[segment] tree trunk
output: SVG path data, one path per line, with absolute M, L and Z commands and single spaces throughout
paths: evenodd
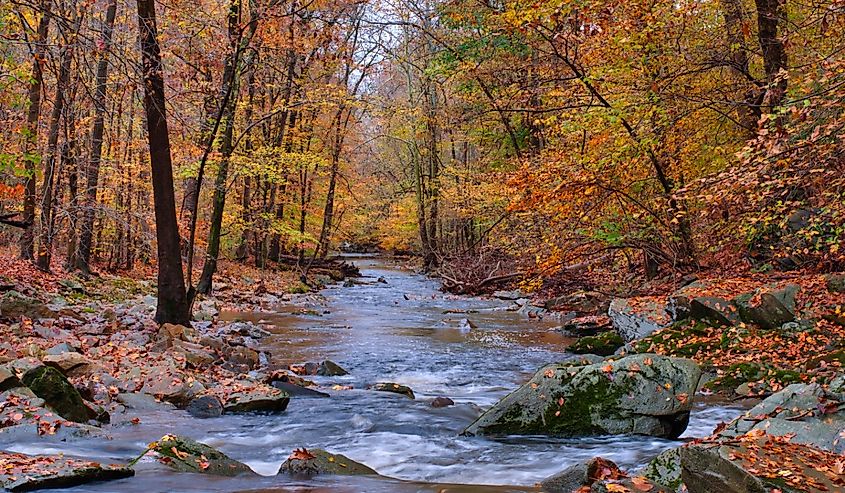
M 180 240 L 176 214 L 170 146 L 165 109 L 165 98 L 160 49 L 157 38 L 155 0 L 138 0 L 137 4 L 143 72 L 144 104 L 147 122 L 155 214 L 158 255 L 158 302 L 155 319 L 159 323 L 190 324 L 190 315 L 185 288 L 180 251 Z
M 39 243 L 36 260 L 36 266 L 43 271 L 50 271 L 54 233 L 54 220 L 53 216 L 54 202 L 54 191 L 56 176 L 56 163 L 60 125 L 65 103 L 66 94 L 69 84 L 71 67 L 76 40 L 73 34 L 78 32 L 81 21 L 81 15 L 77 15 L 72 33 L 68 31 L 67 20 L 59 23 L 62 36 L 64 40 L 60 56 L 60 64 L 53 107 L 50 118 L 47 147 L 47 156 L 45 160 L 41 204 Z
M 80 230 L 79 248 L 74 267 L 85 274 L 90 273 L 91 254 L 96 203 L 104 133 L 104 118 L 106 110 L 106 94 L 109 63 L 108 58 L 112 43 L 112 36 L 117 7 L 117 0 L 109 0 L 105 20 L 102 27 L 101 36 L 102 48 L 97 67 L 95 97 L 94 101 L 95 113 L 91 137 L 91 153 L 86 173 L 86 182 L 83 218 Z
M 226 105 L 222 114 L 225 122 L 225 126 L 220 149 L 221 157 L 219 167 L 214 186 L 213 207 L 210 224 L 207 250 L 202 272 L 198 281 L 196 289 L 197 293 L 207 294 L 211 292 L 213 276 L 216 270 L 219 253 L 223 214 L 225 206 L 229 162 L 233 149 L 233 135 L 238 86 L 237 75 L 240 51 L 246 46 L 241 46 L 241 41 L 238 36 L 238 26 L 240 18 L 240 5 L 239 0 L 231 0 L 228 16 L 228 32 L 230 43 L 230 52 L 224 68 L 224 94 L 229 94 L 228 98 L 220 102 Z M 254 21 L 251 25 L 253 33 L 256 27 Z M 248 41 L 251 36 L 244 38 Z
M 784 43 L 779 37 L 778 32 L 779 27 L 786 23 L 786 0 L 755 0 L 757 10 L 758 32 L 758 38 L 761 49 L 768 86 L 763 99 L 763 108 L 770 112 L 784 100 L 787 86 L 787 78 L 779 73 L 787 68 L 787 56 Z
M 25 152 L 25 189 L 23 213 L 23 220 L 25 227 L 20 240 L 20 258 L 26 260 L 34 260 L 34 231 L 36 192 L 36 164 L 38 151 L 37 144 L 38 124 L 41 106 L 41 94 L 43 82 L 42 64 L 45 60 L 47 35 L 50 21 L 48 2 L 42 1 L 40 7 L 42 11 L 36 33 L 31 72 L 31 79 L 28 91 L 29 106 L 27 114 Z

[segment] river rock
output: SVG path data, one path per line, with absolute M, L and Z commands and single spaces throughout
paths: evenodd
M 49 308 L 46 304 L 36 299 L 24 295 L 16 291 L 12 290 L 5 293 L 0 298 L 0 318 L 16 320 L 20 319 L 22 316 L 33 319 L 44 318 L 55 318 L 58 314 Z
M 209 395 L 204 395 L 193 399 L 190 402 L 186 408 L 186 411 L 193 417 L 201 419 L 215 418 L 221 416 L 223 413 L 223 406 L 219 399 L 215 396 Z
M 686 486 L 686 490 L 691 493 L 767 493 L 767 489 L 760 480 L 732 461 L 722 456 L 719 452 L 699 446 L 681 447 L 678 452 L 680 460 L 680 474 L 682 483 Z
M 595 336 L 588 336 L 579 338 L 578 340 L 567 348 L 567 351 L 576 354 L 595 354 L 601 356 L 609 356 L 614 354 L 616 350 L 625 344 L 621 336 L 615 332 L 605 332 Z
M 611 301 L 608 310 L 608 315 L 615 330 L 626 343 L 643 338 L 669 325 L 671 321 L 667 314 L 665 305 L 649 299 L 632 298 L 628 299 L 616 298 Z
M 760 326 L 765 329 L 776 329 L 787 323 L 796 321 L 796 296 L 801 287 L 796 284 L 788 284 L 782 287 L 767 286 L 742 295 L 733 300 L 733 304 L 738 308 L 739 316 L 743 322 Z
M 175 353 L 182 356 L 190 367 L 197 368 L 205 367 L 212 364 L 218 359 L 217 355 L 207 349 L 203 345 L 180 340 L 173 341 L 172 350 Z
M 321 449 L 313 449 L 307 450 L 303 448 L 294 451 L 281 465 L 278 474 L 286 474 L 298 476 L 331 475 L 378 475 L 376 471 L 369 467 L 340 454 L 334 454 Z
M 502 290 L 496 291 L 492 294 L 492 297 L 497 299 L 509 301 L 514 301 L 524 297 L 524 294 L 519 290 L 511 290 L 509 291 Z
M 56 369 L 46 366 L 42 366 L 28 371 L 23 375 L 22 381 L 36 395 L 44 400 L 48 406 L 54 410 L 61 416 L 67 420 L 82 423 L 98 417 L 98 413 L 88 406 L 83 400 L 76 388 Z
M 245 367 L 250 370 L 257 368 L 260 364 L 260 360 L 259 353 L 252 349 L 242 346 L 236 346 L 234 347 L 224 347 L 223 352 L 225 359 L 231 364 Z
M 758 430 L 774 436 L 792 436 L 790 442 L 807 445 L 834 453 L 845 454 L 845 394 L 830 391 L 817 384 L 793 384 L 767 398 L 735 420 L 719 433 L 720 437 L 734 437 Z
M 434 408 L 442 408 L 451 406 L 455 404 L 453 400 L 447 397 L 440 396 L 432 400 L 431 405 Z
M 0 392 L 2 392 L 13 388 L 20 387 L 21 383 L 17 375 L 6 366 L 0 366 Z
M 178 406 L 183 406 L 196 396 L 202 393 L 205 389 L 204 385 L 187 374 L 173 366 L 163 365 L 154 367 L 148 369 L 141 391 L 163 401 L 169 402 Z
M 219 307 L 217 301 L 213 299 L 205 299 L 198 303 L 197 309 L 194 313 L 194 319 L 198 321 L 211 321 L 219 315 Z
M 171 468 L 180 472 L 201 473 L 222 476 L 235 476 L 243 474 L 255 474 L 247 465 L 232 459 L 223 453 L 209 446 L 186 437 L 173 435 L 166 435 L 159 440 L 150 444 L 150 448 L 159 456 L 159 461 Z
M 170 403 L 157 400 L 151 395 L 140 393 L 119 393 L 114 399 L 128 409 L 138 411 L 172 410 L 176 407 Z
M 46 365 L 54 368 L 66 375 L 70 374 L 73 371 L 84 371 L 84 369 L 91 366 L 91 361 L 80 353 L 74 352 L 65 352 L 60 354 L 49 354 L 42 358 L 42 362 Z
M 256 384 L 237 392 L 227 395 L 223 401 L 224 412 L 229 414 L 246 413 L 253 412 L 274 414 L 284 412 L 289 404 L 290 396 L 286 392 L 264 384 Z
M 403 385 L 390 382 L 386 383 L 378 383 L 372 386 L 371 390 L 382 392 L 396 393 L 397 394 L 403 395 L 411 399 L 416 399 L 413 391 L 410 387 Z
M 9 452 L 0 452 L 0 486 L 9 491 L 26 491 L 53 488 L 67 488 L 95 481 L 101 481 L 119 479 L 134 476 L 134 470 L 125 466 L 113 465 L 104 465 L 94 461 L 74 459 L 60 455 L 46 455 L 32 456 Z
M 740 321 L 738 309 L 734 303 L 721 297 L 711 296 L 701 296 L 693 299 L 690 303 L 690 318 L 710 324 L 720 326 L 728 326 L 735 325 Z
M 649 354 L 638 354 L 616 360 L 576 367 L 569 363 L 550 364 L 540 369 L 529 382 L 507 396 L 480 417 L 464 431 L 464 435 L 521 435 L 584 436 L 614 434 L 640 434 L 677 439 L 687 427 L 694 394 L 701 375 L 698 365 L 690 360 Z
M 539 484 L 545 493 L 571 493 L 582 487 L 589 487 L 599 478 L 608 476 L 614 471 L 619 471 L 619 467 L 612 461 L 600 457 L 596 457 L 585 462 L 578 463 L 571 466 L 556 474 L 545 479 Z
M 299 397 L 304 397 L 327 398 L 331 396 L 329 394 L 295 384 L 289 381 L 279 380 L 274 380 L 271 384 L 272 386 L 285 392 L 292 396 Z
M 316 372 L 317 375 L 322 376 L 339 376 L 348 375 L 348 371 L 347 371 L 339 365 L 330 360 L 324 360 L 320 365 Z

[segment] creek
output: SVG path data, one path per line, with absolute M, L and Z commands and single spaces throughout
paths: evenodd
M 551 330 L 555 320 L 536 320 L 503 308 L 512 302 L 445 295 L 435 280 L 417 275 L 379 258 L 359 257 L 354 259 L 364 275 L 354 287 L 330 286 L 322 292 L 326 300 L 303 313 L 281 306 L 276 313 L 223 313 L 224 317 L 264 322 L 273 335 L 263 340 L 276 365 L 333 359 L 351 373 L 342 377 L 312 377 L 332 396 L 328 398 L 292 398 L 287 411 L 279 415 L 229 415 L 207 420 L 194 419 L 182 411 L 139 412 L 140 423 L 106 426 L 110 439 L 85 439 L 64 443 L 34 439 L 0 443 L 0 448 L 31 454 L 60 453 L 108 462 L 127 462 L 164 433 L 182 434 L 214 446 L 235 459 L 246 462 L 263 478 L 225 478 L 172 472 L 148 459 L 140 462 L 135 478 L 71 488 L 70 492 L 336 492 L 435 492 L 447 488 L 449 492 L 525 491 L 545 477 L 579 461 L 600 455 L 627 469 L 636 468 L 678 442 L 648 437 L 621 436 L 571 439 L 528 437 L 497 439 L 460 437 L 459 433 L 482 411 L 524 382 L 543 364 L 568 358 L 564 348 L 572 341 Z M 324 477 L 304 480 L 275 475 L 280 464 L 297 447 L 322 448 L 362 462 L 397 481 L 368 478 Z M 684 438 L 708 436 L 718 423 L 740 415 L 739 407 L 696 405 Z M 416 401 L 400 395 L 366 390 L 366 386 L 379 382 L 395 382 L 412 387 Z M 429 402 L 438 396 L 452 398 L 456 405 L 434 409 Z M 334 384 L 353 387 L 349 390 L 330 390 Z M 469 319 L 475 327 L 469 328 L 463 319 Z M 482 485 L 509 485 L 499 489 Z

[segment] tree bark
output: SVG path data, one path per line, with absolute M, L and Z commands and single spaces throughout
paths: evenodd
M 766 111 L 770 112 L 783 101 L 787 87 L 787 78 L 779 74 L 782 70 L 786 70 L 788 61 L 784 43 L 779 37 L 778 30 L 780 26 L 786 22 L 786 0 L 755 0 L 757 10 L 758 32 L 758 38 L 761 49 L 768 86 L 763 99 L 763 107 Z
M 148 133 L 156 226 L 156 233 L 158 252 L 158 301 L 155 319 L 158 323 L 190 324 L 190 316 L 184 281 L 180 251 L 180 240 L 176 213 L 170 145 L 166 116 L 164 86 L 160 49 L 157 38 L 155 0 L 138 0 L 137 5 L 143 73 L 144 101 Z
M 102 51 L 99 58 L 97 67 L 95 97 L 94 101 L 95 115 L 91 136 L 91 153 L 85 175 L 86 181 L 84 211 L 80 231 L 79 248 L 74 267 L 85 274 L 90 273 L 90 266 L 96 203 L 104 133 L 104 118 L 106 110 L 106 96 L 109 62 L 109 53 L 112 43 L 112 36 L 117 8 L 117 0 L 109 0 L 105 20 L 102 27 L 101 35 Z
M 27 114 L 25 152 L 25 191 L 22 222 L 23 221 L 24 228 L 19 245 L 20 249 L 19 255 L 22 260 L 34 260 L 34 231 L 36 192 L 36 175 L 38 122 L 40 117 L 43 76 L 42 64 L 45 60 L 46 44 L 50 20 L 48 2 L 42 1 L 40 5 L 42 11 L 36 33 L 36 39 L 34 45 L 30 84 L 28 90 L 29 105 Z
M 62 32 L 63 44 L 60 54 L 60 64 L 53 107 L 50 118 L 47 147 L 47 156 L 45 160 L 41 204 L 39 244 L 35 261 L 36 267 L 43 271 L 49 271 L 51 262 L 54 232 L 54 220 L 53 216 L 56 173 L 56 166 L 60 125 L 65 103 L 66 94 L 69 84 L 71 67 L 76 38 L 81 22 L 81 15 L 77 15 L 72 29 L 68 28 L 66 19 L 59 23 Z

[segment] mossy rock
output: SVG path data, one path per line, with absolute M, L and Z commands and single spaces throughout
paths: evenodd
M 507 396 L 480 417 L 464 431 L 464 435 L 523 435 L 584 436 L 614 434 L 639 434 L 675 438 L 686 429 L 694 395 L 701 375 L 698 365 L 694 361 L 649 354 L 641 354 L 579 367 L 555 364 L 541 368 L 529 382 Z
M 283 462 L 277 474 L 288 474 L 297 476 L 332 475 L 379 475 L 376 471 L 369 467 L 340 454 L 334 454 L 321 449 L 303 449 L 294 450 L 289 458 Z
M 664 451 L 647 464 L 643 471 L 643 475 L 648 479 L 656 483 L 667 487 L 675 491 L 680 490 L 682 483 L 681 472 L 681 460 L 678 448 Z
M 209 446 L 186 437 L 173 435 L 166 435 L 159 440 L 150 444 L 149 449 L 156 453 L 160 462 L 177 471 L 182 472 L 201 473 L 222 476 L 235 476 L 243 474 L 255 474 L 247 465 L 232 459 L 223 453 Z
M 845 293 L 845 273 L 840 273 L 836 274 L 829 274 L 825 276 L 826 286 L 827 290 L 831 293 Z
M 5 293 L 0 299 L 0 318 L 9 319 L 19 319 L 23 316 L 34 319 L 43 318 L 55 318 L 58 314 L 46 306 L 46 304 L 37 299 L 26 296 L 14 290 Z
M 91 461 L 74 459 L 59 455 L 48 455 L 30 456 L 22 454 L 7 452 L 0 452 L 0 462 L 10 468 L 0 470 L 0 487 L 8 491 L 26 491 L 57 488 L 67 488 L 93 482 L 126 478 L 134 475 L 133 469 L 120 465 L 106 465 Z
M 755 390 L 754 394 L 763 394 L 768 393 L 768 386 L 770 382 L 775 382 L 784 386 L 802 381 L 800 373 L 793 370 L 781 369 L 760 363 L 750 362 L 731 364 L 722 375 L 707 383 L 704 387 L 709 390 L 730 394 L 734 393 L 736 389 L 745 384 L 761 382 L 761 386 Z
M 34 392 L 33 393 L 44 400 L 46 404 L 64 418 L 70 421 L 81 423 L 97 418 L 99 414 L 86 404 L 77 390 L 62 373 L 52 367 L 42 366 L 27 371 L 21 381 Z
M 403 395 L 411 399 L 415 399 L 415 395 L 413 391 L 410 387 L 403 385 L 390 382 L 385 383 L 377 383 L 370 388 L 375 391 L 382 392 L 386 392 L 398 394 Z
M 578 340 L 566 349 L 567 351 L 576 354 L 595 354 L 601 356 L 611 356 L 620 347 L 624 345 L 623 339 L 615 332 L 605 332 L 598 335 L 583 337 Z

